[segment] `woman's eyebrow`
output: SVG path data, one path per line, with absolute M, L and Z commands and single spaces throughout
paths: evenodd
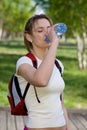
M 44 27 L 37 27 L 37 29 L 43 29 Z M 50 26 L 45 27 L 47 28 L 52 27 Z
M 39 27 L 36 29 L 43 29 L 45 27 Z

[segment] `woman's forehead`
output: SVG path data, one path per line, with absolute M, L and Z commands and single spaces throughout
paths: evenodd
M 42 28 L 40 27 L 46 27 L 50 26 L 50 22 L 46 19 L 44 17 L 43 19 L 39 19 L 35 21 L 34 26 L 34 28 L 40 28 L 38 27 Z

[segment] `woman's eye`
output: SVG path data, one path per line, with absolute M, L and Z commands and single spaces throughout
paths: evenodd
M 44 32 L 42 30 L 38 30 L 38 32 Z

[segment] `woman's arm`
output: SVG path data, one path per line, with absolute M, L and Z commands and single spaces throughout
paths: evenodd
M 32 84 L 39 87 L 42 87 L 47 85 L 53 70 L 54 63 L 56 55 L 57 48 L 59 43 L 58 38 L 55 33 L 54 30 L 54 28 L 52 28 L 51 31 L 52 36 L 51 38 L 51 42 L 49 43 L 50 45 L 49 49 L 46 55 L 45 54 L 45 58 L 44 56 L 42 62 L 40 65 L 38 69 L 36 69 L 30 65 L 28 64 L 24 64 L 20 65 L 19 69 L 18 70 L 18 74 L 25 78 L 26 80 L 30 82 L 30 84 Z

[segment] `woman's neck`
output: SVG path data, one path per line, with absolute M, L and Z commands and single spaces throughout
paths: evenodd
M 32 50 L 32 52 L 35 56 L 41 60 L 43 60 L 46 55 L 48 51 L 48 49 L 44 49 L 42 50 Z

